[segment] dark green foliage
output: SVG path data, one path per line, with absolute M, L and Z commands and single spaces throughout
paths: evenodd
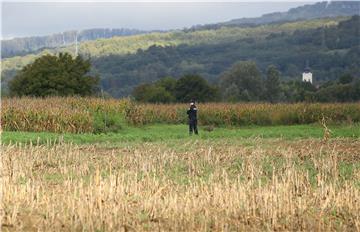
M 341 80 L 340 79 L 339 83 L 331 83 L 325 86 L 322 86 L 316 93 L 316 100 L 320 102 L 346 102 L 359 101 L 360 99 L 360 80 L 357 80 L 350 83 L 345 84 L 341 84 Z
M 255 62 L 251 61 L 244 61 L 233 65 L 231 69 L 227 71 L 222 75 L 220 80 L 221 82 L 221 89 L 226 93 L 226 97 L 230 101 L 229 97 L 231 97 L 231 93 L 238 94 L 238 95 L 234 97 L 241 101 L 258 101 L 262 99 L 263 89 L 263 83 L 260 72 L 257 67 Z
M 129 96 L 137 85 L 147 83 L 153 83 L 166 76 L 171 76 L 177 79 L 187 74 L 197 73 L 213 84 L 217 83 L 221 74 L 228 70 L 237 62 L 251 59 L 256 63 L 259 71 L 265 74 L 268 66 L 275 65 L 281 74 L 281 81 L 288 80 L 301 80 L 301 74 L 307 59 L 314 75 L 314 86 L 321 86 L 330 80 L 335 81 L 346 72 L 356 78 L 360 76 L 360 55 L 359 26 L 360 20 L 357 15 L 347 20 L 337 18 L 305 21 L 257 26 L 227 27 L 218 29 L 214 31 L 202 31 L 169 33 L 165 39 L 163 34 L 152 34 L 127 39 L 125 45 L 116 39 L 112 39 L 83 44 L 82 52 L 93 55 L 93 71 L 101 74 L 101 84 L 103 89 L 113 97 Z M 255 97 L 251 90 L 245 89 L 241 91 L 235 87 L 236 83 L 230 83 L 226 89 L 221 89 L 225 101 L 243 101 L 254 100 L 261 101 L 270 100 L 265 95 L 265 82 L 262 89 Z M 282 92 L 279 97 L 279 101 L 302 101 L 315 99 L 312 91 L 302 89 L 300 85 L 296 86 L 292 83 L 286 84 L 282 83 Z M 14 74 L 10 71 L 17 65 L 28 62 L 25 58 L 20 60 L 15 59 L 10 63 L 4 62 L 3 81 L 2 89 L 6 91 L 8 81 Z M 158 45 L 148 46 L 148 42 Z M 104 47 L 104 51 L 97 48 Z
M 240 100 L 240 91 L 236 84 L 235 83 L 231 83 L 233 84 L 227 86 L 223 91 L 222 93 L 224 102 L 225 101 L 232 102 L 236 102 Z
M 293 102 L 302 102 L 306 101 L 309 102 L 313 101 L 313 93 L 316 92 L 316 87 L 312 84 L 310 82 L 294 81 L 289 83 L 290 88 L 289 89 L 290 92 L 287 93 L 287 97 Z
M 149 84 L 142 84 L 134 89 L 133 94 L 135 100 L 143 102 L 158 103 L 165 103 L 174 102 L 175 99 L 173 95 L 163 87 L 161 86 Z
M 342 75 L 339 80 L 339 83 L 342 84 L 347 84 L 352 82 L 354 78 L 349 74 L 344 74 L 346 75 Z
M 173 94 L 176 83 L 175 79 L 170 77 L 166 77 L 164 78 L 159 80 L 153 84 L 143 84 L 136 87 L 133 91 L 132 95 L 134 96 L 135 100 L 142 102 L 159 103 L 166 103 L 175 102 L 175 97 Z
M 118 132 L 122 129 L 122 125 L 121 122 L 123 122 L 123 115 L 114 113 L 100 112 L 94 112 L 93 115 L 93 133 L 97 134 L 102 133 L 114 132 Z
M 279 98 L 281 93 L 280 80 L 280 74 L 278 70 L 277 70 L 275 66 L 269 66 L 267 72 L 265 83 L 265 96 L 268 101 L 272 103 L 279 101 Z
M 168 77 L 161 79 L 153 84 L 143 84 L 138 86 L 134 89 L 133 94 L 135 100 L 142 102 L 158 103 L 181 102 L 188 102 L 194 100 L 203 102 L 216 101 L 218 98 L 218 90 L 214 87 L 208 84 L 206 80 L 201 77 L 197 75 L 187 75 L 177 80 L 173 79 L 175 78 Z
M 360 77 L 360 46 L 357 34 L 359 17 L 354 17 L 335 26 L 328 26 L 315 29 L 276 32 L 233 40 L 224 40 L 213 43 L 204 43 L 192 45 L 164 46 L 152 46 L 147 50 L 140 50 L 135 54 L 106 56 L 94 60 L 95 69 L 103 74 L 102 86 L 113 96 L 118 97 L 129 95 L 134 87 L 142 83 L 151 83 L 165 76 L 172 76 L 177 78 L 190 73 L 197 73 L 212 83 L 216 83 L 224 72 L 240 61 L 249 60 L 256 62 L 259 71 L 265 73 L 269 65 L 275 65 L 284 79 L 300 80 L 307 59 L 313 72 L 315 84 L 321 84 L 329 80 L 335 80 L 345 73 Z M 258 100 L 266 98 L 258 93 L 255 98 L 253 91 L 245 88 L 235 96 L 228 95 L 228 101 L 241 100 Z M 231 92 L 235 88 L 231 88 L 226 91 Z M 232 83 L 228 83 L 227 88 L 231 87 Z M 332 45 L 333 41 L 339 42 Z
M 244 61 L 236 64 L 222 74 L 220 82 L 221 96 L 223 101 L 233 102 L 264 101 L 273 103 L 280 102 L 348 102 L 360 100 L 360 80 L 355 79 L 350 75 L 344 75 L 337 81 L 329 81 L 317 88 L 312 84 L 308 82 L 296 81 L 287 81 L 281 80 L 281 75 L 275 66 L 269 66 L 266 74 L 266 78 L 263 78 L 257 67 L 256 63 L 251 61 Z M 187 102 L 193 99 L 203 102 L 207 102 L 216 101 L 220 99 L 218 90 L 207 83 L 204 79 L 199 76 L 193 75 L 187 75 L 177 80 L 169 77 L 161 79 L 153 84 L 144 84 L 139 86 L 134 90 L 133 94 L 136 100 L 144 102 L 160 103 L 177 102 Z
M 288 12 L 282 12 L 266 14 L 260 17 L 254 18 L 247 18 L 235 19 L 227 22 L 200 26 L 195 26 L 184 31 L 196 31 L 208 29 L 218 29 L 224 26 L 233 27 L 254 27 L 255 25 L 298 20 L 341 16 L 350 16 L 359 14 L 360 3 L 356 1 L 338 2 L 333 1 L 330 5 L 326 2 L 312 4 L 290 9 Z M 99 39 L 102 38 L 107 38 L 140 34 L 145 34 L 150 32 L 131 29 L 113 29 L 99 28 L 95 29 L 83 30 L 79 32 L 73 31 L 68 31 L 47 36 L 39 36 L 23 38 L 17 38 L 9 40 L 3 40 L 1 44 L 2 58 L 17 56 L 26 54 L 43 49 L 52 48 L 72 44 L 75 40 L 76 34 L 79 42 Z
M 38 97 L 53 96 L 70 96 L 75 95 L 86 96 L 94 94 L 95 91 L 98 84 L 98 77 L 88 76 L 91 66 L 90 60 L 85 60 L 80 56 L 74 58 L 69 54 L 60 53 L 59 56 L 47 55 L 41 57 L 37 59 L 33 63 L 26 66 L 19 72 L 9 84 L 10 94 L 16 96 L 34 96 Z
M 201 102 L 207 102 L 216 101 L 218 97 L 218 92 L 216 88 L 209 85 L 205 79 L 198 75 L 186 75 L 176 81 L 175 90 L 175 96 L 178 102 L 190 102 L 191 100 L 195 100 Z
M 164 78 L 163 78 L 156 82 L 156 85 L 160 87 L 162 87 L 167 91 L 171 93 L 174 93 L 176 84 L 176 79 L 175 79 L 171 77 L 166 77 Z

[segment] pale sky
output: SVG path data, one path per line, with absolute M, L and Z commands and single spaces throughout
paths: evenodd
M 77 30 L 95 28 L 129 28 L 145 30 L 156 30 L 179 29 L 199 24 L 206 24 L 226 21 L 237 18 L 248 17 L 257 17 L 263 14 L 281 11 L 286 11 L 291 8 L 307 4 L 314 3 L 314 1 L 300 2 L 273 2 L 269 1 L 257 2 L 206 2 L 202 1 L 194 2 L 189 1 L 175 2 L 83 2 L 28 2 L 2 2 L 1 23 L 2 21 L 2 38 L 7 38 L 51 34 L 61 32 L 68 30 Z

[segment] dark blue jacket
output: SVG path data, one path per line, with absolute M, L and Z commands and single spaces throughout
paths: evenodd
M 188 117 L 190 121 L 196 121 L 197 119 L 197 109 L 195 105 L 193 105 L 188 109 L 190 110 L 187 110 Z

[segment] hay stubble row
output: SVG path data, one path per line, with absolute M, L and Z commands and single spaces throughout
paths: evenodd
M 165 143 L 145 143 L 114 148 L 92 145 L 83 145 L 59 144 L 50 146 L 20 145 L 3 145 L 3 190 L 4 217 L 2 224 L 3 231 L 25 230 L 30 231 L 136 231 L 149 230 L 198 231 L 271 230 L 334 230 L 353 231 L 360 230 L 360 190 L 359 186 L 360 172 L 359 158 L 360 144 L 358 140 L 331 140 L 325 143 L 317 140 L 288 141 L 278 140 L 250 140 L 251 146 L 227 141 L 193 141 L 169 146 Z

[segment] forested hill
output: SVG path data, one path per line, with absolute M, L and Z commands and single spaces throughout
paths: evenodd
M 123 28 L 119 29 L 114 29 L 100 28 L 98 29 L 92 29 L 77 31 L 68 31 L 51 35 L 45 36 L 37 36 L 20 38 L 16 38 L 7 40 L 3 40 L 1 44 L 1 54 L 2 58 L 6 58 L 10 57 L 23 55 L 34 52 L 40 49 L 62 47 L 74 44 L 77 36 L 77 40 L 80 42 L 94 40 L 102 38 L 110 38 L 116 36 L 127 36 L 140 34 L 151 33 L 145 31 L 133 29 L 127 29 Z
M 215 83 L 217 82 L 223 73 L 230 69 L 232 65 L 240 61 L 251 60 L 255 61 L 263 74 L 269 65 L 275 65 L 279 70 L 283 79 L 300 81 L 306 62 L 308 62 L 314 75 L 314 84 L 317 85 L 329 80 L 334 80 L 345 74 L 349 74 L 360 78 L 360 16 L 355 16 L 348 20 L 343 21 L 336 25 L 304 29 L 276 31 L 271 32 L 264 29 L 263 33 L 254 33 L 248 32 L 249 37 L 240 37 L 235 40 L 230 40 L 219 43 L 171 46 L 164 47 L 158 46 L 152 46 L 145 51 L 139 50 L 136 54 L 103 56 L 93 61 L 96 70 L 102 75 L 102 87 L 113 96 L 117 97 L 129 95 L 133 88 L 141 83 L 150 83 L 166 76 L 171 76 L 177 78 L 185 74 L 198 74 Z M 282 28 L 278 25 L 277 29 Z
M 286 12 L 280 12 L 268 14 L 255 18 L 246 18 L 236 19 L 222 23 L 199 26 L 193 26 L 190 30 L 216 29 L 225 26 L 251 26 L 279 22 L 313 19 L 318 18 L 344 16 L 352 16 L 360 13 L 360 1 L 344 1 L 342 2 L 322 2 L 303 6 L 291 9 Z M 39 36 L 23 38 L 17 38 L 9 40 L 3 40 L 1 44 L 2 54 L 2 58 L 7 58 L 15 56 L 22 56 L 31 53 L 36 53 L 43 49 L 65 47 L 74 44 L 75 41 L 76 31 L 69 31 L 47 36 Z M 117 36 L 125 36 L 142 34 L 151 32 L 132 29 L 112 29 L 100 28 L 78 31 L 77 33 L 79 42 L 89 41 L 104 38 L 111 38 Z
M 253 27 L 223 27 L 218 29 L 198 30 L 193 32 L 185 31 L 174 31 L 166 33 L 152 33 L 121 37 L 115 37 L 107 39 L 99 39 L 95 41 L 86 41 L 78 44 L 79 53 L 84 56 L 94 58 L 111 55 L 124 55 L 136 53 L 140 49 L 145 50 L 154 45 L 161 46 L 195 45 L 200 44 L 215 44 L 228 42 L 246 38 L 267 36 L 271 33 L 289 32 L 290 33 L 299 30 L 311 29 L 326 26 L 337 25 L 337 23 L 348 18 L 339 17 L 341 18 L 333 18 L 310 20 L 287 23 L 276 24 Z M 7 72 L 11 70 L 17 70 L 34 60 L 35 58 L 44 54 L 53 54 L 61 52 L 67 52 L 74 55 L 75 47 L 73 44 L 65 47 L 47 49 L 23 56 L 19 56 L 2 59 L 2 71 Z
M 330 17 L 347 16 L 360 15 L 360 1 L 337 1 L 327 2 L 325 1 L 316 3 L 293 8 L 286 12 L 277 12 L 273 13 L 265 14 L 260 17 L 250 18 L 244 18 L 236 19 L 229 21 L 220 23 L 196 26 L 192 27 L 192 30 L 197 29 L 211 29 L 218 28 L 224 26 L 254 26 L 262 24 L 266 24 L 278 22 L 289 22 L 299 20 L 311 19 L 320 18 Z
M 345 72 L 349 72 L 356 76 L 360 76 L 359 65 L 360 61 L 359 34 L 360 17 L 329 18 L 247 27 L 224 27 L 217 29 L 188 32 L 184 31 L 178 31 L 166 33 L 155 33 L 125 37 L 117 37 L 81 43 L 79 49 L 82 56 L 91 57 L 95 72 L 100 74 L 103 89 L 115 97 L 127 96 L 135 86 L 145 82 L 152 82 L 166 76 L 172 76 L 176 78 L 189 73 L 199 74 L 215 83 L 219 76 L 236 62 L 244 60 L 255 60 L 263 72 L 269 64 L 275 64 L 281 72 L 283 78 L 294 79 L 300 79 L 306 60 L 309 62 L 314 74 L 315 81 L 334 79 Z M 74 48 L 70 46 L 65 48 L 50 50 L 34 55 L 4 59 L 2 63 L 2 87 L 6 89 L 6 83 L 15 72 L 38 56 L 45 53 L 69 52 L 73 54 Z

